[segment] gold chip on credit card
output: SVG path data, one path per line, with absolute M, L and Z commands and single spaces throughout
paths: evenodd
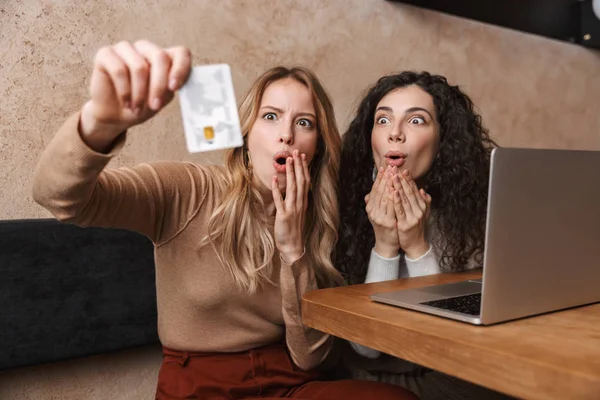
M 214 139 L 214 135 L 215 136 L 213 127 L 209 126 L 205 126 L 207 127 L 204 127 L 204 136 L 207 141 L 210 141 Z

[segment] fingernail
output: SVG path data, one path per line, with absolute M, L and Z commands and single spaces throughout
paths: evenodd
M 407 170 L 405 170 L 403 171 L 404 175 L 408 177 L 409 175 L 409 171 Z
M 395 174 L 394 181 L 398 183 L 399 181 L 400 183 L 400 178 L 397 174 L 396 176 Z
M 304 153 L 301 154 L 302 160 L 306 160 L 306 154 Z
M 173 91 L 177 88 L 178 84 L 178 82 L 176 78 L 172 78 L 169 83 L 169 88 L 172 92 Z
M 157 110 L 160 108 L 161 104 L 161 100 L 158 98 L 154 98 L 151 103 L 151 108 L 156 111 Z

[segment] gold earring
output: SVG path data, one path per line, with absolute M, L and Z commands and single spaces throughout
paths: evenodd
M 251 164 L 249 154 L 246 148 L 242 151 L 244 152 L 244 166 L 245 164 L 247 174 L 249 179 L 253 178 L 252 177 L 253 170 Z

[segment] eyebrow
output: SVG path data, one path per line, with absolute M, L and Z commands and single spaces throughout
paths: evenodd
M 417 111 L 422 111 L 428 114 L 432 120 L 435 120 L 432 115 L 427 109 L 420 107 L 412 107 L 405 110 L 405 114 L 411 113 Z M 392 113 L 394 113 L 393 112 L 392 108 L 385 106 L 381 106 L 376 109 L 376 112 L 380 110 L 385 111 Z
M 262 107 L 259 109 L 270 109 L 282 114 L 284 113 L 284 110 L 280 109 L 280 108 L 268 105 Z M 313 118 L 316 119 L 316 116 L 312 113 L 306 112 L 302 112 L 297 114 L 299 115 L 297 116 L 308 116 Z

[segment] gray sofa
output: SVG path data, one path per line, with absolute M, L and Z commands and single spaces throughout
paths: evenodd
M 100 228 L 82 228 L 48 219 L 0 221 L 0 370 L 119 350 L 158 342 L 153 245 L 146 237 L 130 231 Z

